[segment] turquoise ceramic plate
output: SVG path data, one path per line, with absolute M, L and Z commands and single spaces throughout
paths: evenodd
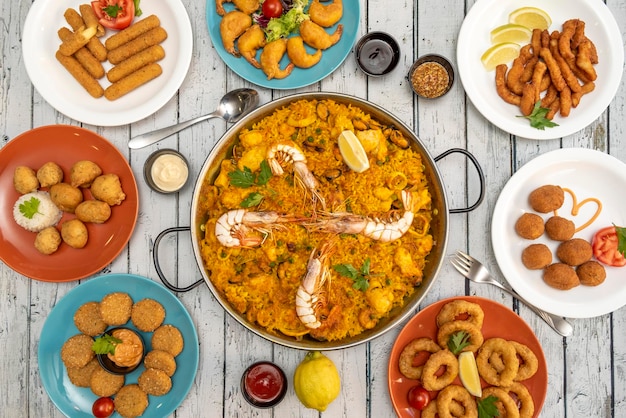
M 259 86 L 274 89 L 297 89 L 318 82 L 330 74 L 341 65 L 350 52 L 356 39 L 360 15 L 360 2 L 356 0 L 343 0 L 343 15 L 341 20 L 333 26 L 325 30 L 333 34 L 338 24 L 343 25 L 343 33 L 339 42 L 323 52 L 321 61 L 314 66 L 308 69 L 295 68 L 289 76 L 281 80 L 277 79 L 268 80 L 262 70 L 255 68 L 242 57 L 237 58 L 226 51 L 223 46 L 219 28 L 221 17 L 216 12 L 215 0 L 207 0 L 206 7 L 206 17 L 210 38 L 218 54 L 230 69 L 246 80 Z M 224 7 L 227 12 L 235 7 L 230 3 L 224 3 Z M 289 61 L 285 55 L 281 62 L 281 68 L 285 67 Z M 308 47 L 310 54 L 314 51 Z M 260 54 L 259 50 L 257 58 Z
M 127 292 L 135 302 L 147 297 L 154 299 L 161 303 L 167 312 L 164 323 L 176 326 L 182 333 L 184 340 L 184 350 L 176 357 L 177 369 L 172 378 L 172 389 L 166 395 L 158 397 L 149 396 L 149 404 L 143 415 L 150 417 L 167 417 L 182 403 L 194 382 L 199 359 L 198 337 L 192 320 L 185 308 L 177 298 L 161 285 L 147 278 L 128 274 L 108 274 L 91 279 L 81 284 L 68 293 L 53 309 L 47 319 L 41 332 L 38 350 L 38 364 L 43 385 L 49 396 L 58 409 L 67 416 L 76 417 L 92 417 L 91 409 L 93 403 L 98 397 L 88 388 L 81 388 L 73 385 L 70 381 L 60 355 L 61 347 L 68 338 L 79 333 L 73 322 L 74 313 L 84 303 L 90 301 L 99 301 L 107 294 L 114 292 Z M 126 384 L 135 383 L 144 369 L 142 364 L 138 369 L 126 376 Z M 146 345 L 147 351 L 151 349 L 151 333 L 140 332 Z M 130 320 L 127 326 L 135 329 Z M 120 417 L 116 412 L 112 417 Z

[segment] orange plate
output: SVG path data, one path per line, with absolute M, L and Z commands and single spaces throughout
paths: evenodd
M 503 305 L 484 298 L 469 296 L 444 299 L 430 305 L 416 314 L 405 326 L 399 334 L 392 348 L 388 368 L 388 385 L 392 403 L 397 414 L 401 417 L 420 417 L 420 411 L 409 406 L 407 396 L 410 388 L 418 384 L 417 380 L 408 379 L 401 374 L 398 367 L 399 358 L 403 349 L 411 340 L 421 337 L 429 337 L 436 341 L 437 330 L 436 317 L 443 305 L 451 301 L 461 299 L 480 304 L 485 314 L 482 330 L 485 339 L 489 338 L 498 337 L 519 342 L 529 347 L 537 356 L 539 364 L 537 373 L 532 377 L 522 382 L 528 389 L 533 398 L 535 406 L 534 417 L 538 417 L 544 402 L 547 390 L 547 368 L 545 358 L 540 344 L 530 327 L 515 313 Z M 489 386 L 481 379 L 483 388 Z M 454 383 L 461 385 L 458 376 Z
M 15 271 L 33 279 L 51 282 L 63 282 L 77 280 L 98 272 L 113 260 L 127 244 L 135 227 L 138 213 L 138 193 L 134 175 L 124 156 L 106 139 L 88 130 L 74 126 L 60 125 L 51 125 L 37 128 L 26 132 L 13 139 L 0 150 L 0 244 L 0 259 Z M 121 205 L 112 207 L 112 215 L 105 224 L 87 224 L 89 236 L 87 245 L 82 249 L 74 249 L 63 243 L 53 255 L 43 255 L 34 248 L 35 233 L 27 231 L 19 226 L 13 219 L 13 207 L 20 195 L 13 187 L 13 174 L 16 166 L 24 165 L 36 170 L 48 161 L 56 162 L 64 170 L 64 181 L 68 181 L 70 168 L 76 162 L 82 160 L 90 160 L 98 164 L 102 169 L 104 174 L 113 173 L 119 176 L 126 198 Z M 74 214 L 64 214 L 61 221 L 74 218 Z M 91 199 L 89 192 L 84 190 L 85 199 Z

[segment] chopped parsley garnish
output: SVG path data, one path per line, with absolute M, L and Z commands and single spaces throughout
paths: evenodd
M 246 208 L 257 206 L 260 204 L 263 198 L 263 195 L 259 193 L 255 192 L 253 192 L 248 195 L 240 204 L 241 207 Z
M 352 288 L 363 291 L 367 290 L 369 286 L 370 268 L 371 262 L 368 257 L 364 262 L 360 270 L 358 270 L 350 264 L 342 264 L 334 265 L 333 269 L 343 276 L 350 278 L 354 281 Z

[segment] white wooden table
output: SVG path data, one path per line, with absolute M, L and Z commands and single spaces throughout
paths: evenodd
M 436 102 L 415 99 L 404 77 L 414 58 L 428 52 L 442 53 L 455 63 L 456 37 L 465 15 L 474 2 L 451 0 L 393 1 L 363 0 L 359 35 L 376 30 L 387 31 L 399 41 L 403 55 L 397 68 L 385 78 L 368 78 L 358 70 L 352 52 L 340 68 L 322 81 L 298 91 L 336 91 L 358 96 L 383 106 L 412 127 L 434 156 L 454 146 L 468 149 L 481 161 L 487 180 L 485 203 L 468 215 L 451 215 L 449 250 L 464 249 L 487 264 L 492 271 L 498 272 L 489 238 L 491 214 L 499 192 L 513 173 L 523 164 L 549 150 L 574 146 L 602 150 L 626 162 L 626 82 L 623 78 L 618 93 L 607 110 L 586 129 L 559 140 L 537 141 L 513 137 L 489 123 L 471 104 L 458 80 L 449 94 Z M 225 131 L 227 125 L 220 121 L 204 122 L 151 147 L 132 151 L 126 145 L 131 136 L 213 111 L 224 91 L 251 85 L 229 70 L 219 59 L 207 33 L 204 0 L 183 0 L 193 26 L 194 44 L 191 66 L 179 93 L 154 115 L 131 125 L 108 128 L 85 126 L 110 140 L 128 159 L 138 182 L 140 201 L 138 224 L 125 251 L 99 274 L 111 272 L 139 274 L 158 281 L 151 255 L 153 240 L 164 228 L 190 224 L 190 203 L 194 187 L 187 187 L 178 195 L 164 196 L 151 191 L 142 179 L 144 159 L 156 148 L 176 148 L 190 159 L 192 179 L 197 175 L 210 149 Z M 446 262 L 435 285 L 423 302 L 423 306 L 454 295 L 480 295 L 510 306 L 532 327 L 543 347 L 548 363 L 549 388 L 541 417 L 626 417 L 626 308 L 594 319 L 574 320 L 574 334 L 562 339 L 531 311 L 495 288 L 466 283 Z M 291 389 L 282 403 L 272 411 L 251 408 L 240 394 L 239 379 L 245 367 L 257 360 L 270 359 L 282 366 L 290 376 L 305 353 L 270 343 L 246 330 L 227 315 L 207 290 L 206 285 L 179 296 L 194 320 L 200 338 L 200 362 L 195 384 L 174 415 L 181 417 L 287 416 L 318 417 L 317 411 L 304 409 Z M 49 399 L 40 381 L 37 363 L 38 340 L 45 318 L 57 302 L 80 282 L 55 284 L 35 281 L 21 276 L 0 262 L 0 415 L 14 417 L 49 417 L 61 415 Z M 48 124 L 80 124 L 55 111 L 33 88 L 23 64 L 21 46 L 23 24 L 32 2 L 24 0 L 2 1 L 0 40 L 2 55 L 0 66 L 0 146 L 29 129 Z M 331 417 L 388 417 L 394 415 L 387 388 L 387 364 L 392 345 L 400 327 L 369 343 L 326 353 L 338 366 L 342 380 L 341 396 L 321 415 Z M 463 207 L 477 194 L 475 177 L 459 156 L 439 162 L 451 207 Z M 200 276 L 187 235 L 164 239 L 163 252 L 172 256 L 162 262 L 167 275 L 177 278 L 180 285 L 192 283 Z M 623 39 L 626 35 L 626 3 L 621 0 L 606 0 L 618 23 Z M 257 87 L 263 103 L 296 91 L 272 91 Z

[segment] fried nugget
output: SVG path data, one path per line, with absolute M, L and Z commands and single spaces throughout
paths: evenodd
M 18 193 L 22 194 L 26 194 L 37 190 L 40 186 L 40 184 L 35 171 L 29 167 L 23 166 L 17 166 L 14 171 L 13 181 L 14 187 Z
M 121 182 L 117 174 L 109 173 L 96 177 L 91 185 L 90 190 L 94 198 L 105 202 L 111 206 L 120 205 L 125 200 L 126 196 L 121 186 Z
M 126 293 L 120 292 L 116 292 L 105 295 L 100 302 L 100 313 L 103 321 L 109 325 L 120 325 L 125 324 L 129 320 L 131 313 L 133 302 L 132 298 Z
M 545 226 L 545 231 L 548 237 L 553 240 L 558 241 L 564 241 L 568 240 L 572 238 L 575 232 L 575 224 L 571 220 L 558 216 L 552 216 L 546 221 Z
M 95 355 L 91 347 L 94 341 L 91 337 L 83 334 L 78 334 L 69 338 L 63 345 L 61 349 L 61 359 L 67 368 L 80 368 L 85 366 L 93 359 Z
M 110 217 L 112 213 L 111 208 L 107 203 L 97 200 L 88 200 L 81 203 L 76 207 L 75 212 L 76 217 L 83 222 L 101 224 L 107 221 Z
M 58 183 L 51 186 L 49 190 L 50 196 L 51 199 L 58 208 L 65 212 L 74 213 L 76 208 L 83 200 L 83 194 L 81 190 L 67 183 Z
M 50 226 L 38 232 L 36 236 L 34 245 L 37 250 L 44 255 L 48 255 L 52 254 L 57 251 L 62 241 L 61 235 L 56 227 Z
M 148 368 L 142 372 L 138 379 L 138 384 L 141 389 L 149 395 L 160 396 L 167 394 L 171 390 L 172 384 L 171 379 L 164 371 L 153 368 Z
M 92 161 L 86 160 L 82 160 L 73 164 L 70 170 L 70 184 L 74 187 L 86 188 L 90 187 L 94 179 L 102 174 L 102 170 L 99 165 Z
M 554 185 L 544 185 L 532 191 L 529 196 L 529 204 L 536 212 L 545 213 L 551 212 L 560 208 L 564 201 L 564 191 L 560 186 Z
M 148 405 L 148 396 L 137 384 L 130 384 L 121 388 L 114 399 L 115 410 L 123 417 L 136 417 L 143 414 Z
M 102 319 L 100 312 L 100 303 L 93 301 L 85 303 L 79 307 L 75 313 L 73 318 L 75 326 L 84 334 L 91 336 L 97 336 L 103 333 L 107 329 L 107 324 Z
M 151 343 L 153 350 L 162 350 L 170 353 L 175 357 L 182 352 L 184 345 L 184 341 L 181 333 L 177 327 L 167 324 L 161 326 L 155 330 L 152 336 Z
M 161 370 L 171 377 L 175 373 L 177 366 L 174 356 L 170 353 L 162 350 L 152 350 L 145 356 L 144 360 L 144 364 L 146 368 L 152 368 L 156 369 Z
M 573 268 L 563 263 L 554 263 L 544 269 L 543 281 L 551 287 L 561 290 L 568 290 L 577 286 L 581 283 Z
M 591 259 L 593 255 L 593 250 L 591 244 L 586 240 L 579 238 L 574 238 L 563 242 L 558 246 L 556 254 L 559 259 L 564 263 L 571 266 L 577 266 L 582 264 Z
M 527 269 L 534 270 L 543 269 L 552 263 L 552 253 L 550 249 L 544 244 L 531 244 L 522 251 L 522 262 Z
M 165 318 L 165 310 L 160 303 L 152 299 L 146 298 L 135 303 L 132 308 L 131 315 L 131 319 L 134 325 L 140 330 L 146 332 L 152 332 L 160 326 Z
M 523 238 L 533 240 L 539 238 L 544 232 L 544 223 L 543 218 L 536 214 L 532 213 L 524 213 L 517 220 L 515 225 L 515 229 L 519 236 Z
M 93 358 L 83 367 L 73 367 L 67 368 L 67 373 L 70 380 L 73 384 L 79 387 L 90 387 L 91 381 L 91 376 L 95 370 L 101 368 L 97 358 Z
M 41 187 L 49 187 L 55 184 L 62 182 L 64 176 L 63 171 L 59 165 L 54 162 L 47 162 L 38 169 L 36 175 Z
M 588 286 L 596 286 L 604 282 L 606 278 L 606 272 L 605 268 L 601 264 L 594 260 L 590 260 L 577 267 L 576 272 L 581 284 Z
M 115 395 L 124 386 L 125 380 L 125 375 L 115 375 L 108 372 L 101 367 L 99 367 L 93 371 L 90 380 L 90 390 L 96 395 L 102 397 L 107 397 Z
M 64 222 L 61 226 L 61 236 L 64 242 L 68 245 L 73 248 L 78 249 L 84 248 L 87 243 L 88 239 L 88 231 L 86 227 L 83 222 L 78 219 L 72 219 Z

